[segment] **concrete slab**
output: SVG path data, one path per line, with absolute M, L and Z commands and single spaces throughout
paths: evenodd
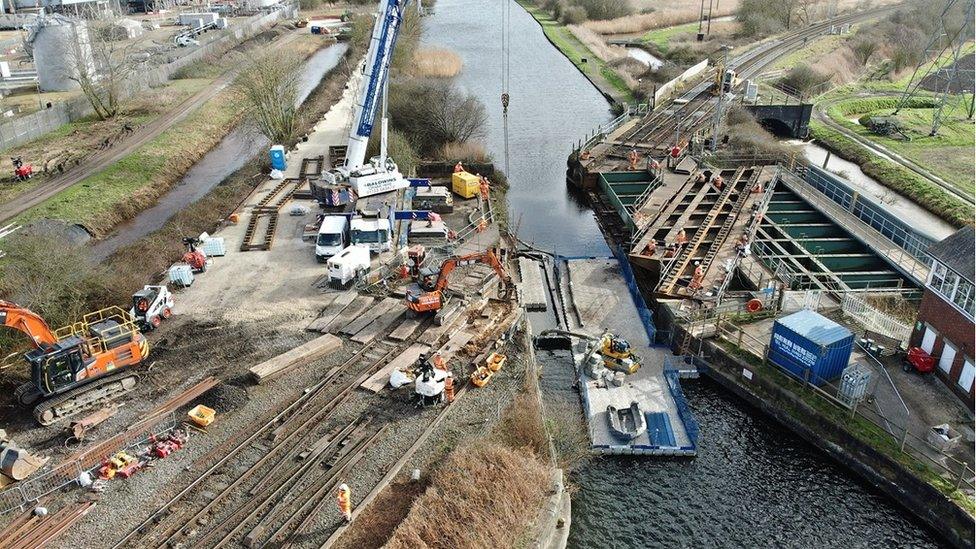
M 547 304 L 543 274 L 539 263 L 528 258 L 520 257 L 517 261 L 520 274 L 520 281 L 517 285 L 520 293 L 522 306 L 528 310 L 536 310 L 543 311 L 547 309 Z
M 612 259 L 566 260 L 566 269 L 570 288 L 568 310 L 578 311 L 582 332 L 598 336 L 608 329 L 631 343 L 643 366 L 634 374 L 626 376 L 624 385 L 616 387 L 601 380 L 595 380 L 578 371 L 578 376 L 585 417 L 587 421 L 593 451 L 597 453 L 648 455 L 695 455 L 684 448 L 692 445 L 678 413 L 678 409 L 664 375 L 664 362 L 669 350 L 652 347 L 617 261 Z M 647 432 L 630 442 L 617 438 L 610 432 L 606 410 L 608 405 L 626 409 L 634 401 L 638 402 L 645 413 L 667 413 L 676 444 L 672 447 L 653 445 Z M 577 351 L 575 358 L 578 362 L 583 354 Z
M 420 355 L 430 351 L 430 347 L 422 344 L 413 344 L 393 359 L 386 365 L 361 384 L 363 388 L 371 391 L 377 393 L 381 391 L 387 386 L 390 376 L 395 369 L 409 366 L 415 362 Z
M 383 300 L 370 306 L 353 320 L 346 325 L 340 328 L 340 333 L 351 335 L 357 334 L 375 320 L 386 314 L 398 305 L 402 306 L 402 301 L 395 298 L 384 298 Z
M 405 307 L 400 300 L 394 300 L 397 302 L 376 318 L 351 338 L 352 341 L 365 344 L 371 341 L 375 338 L 385 329 L 394 323 L 403 320 L 404 316 Z

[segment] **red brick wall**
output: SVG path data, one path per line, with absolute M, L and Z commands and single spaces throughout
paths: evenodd
M 926 289 L 919 308 L 918 321 L 931 325 L 939 334 L 934 345 L 932 353 L 937 359 L 943 352 L 945 340 L 949 341 L 958 349 L 948 376 L 944 374 L 937 366 L 935 372 L 955 393 L 967 403 L 972 411 L 974 407 L 974 393 L 971 388 L 967 393 L 956 384 L 962 371 L 964 361 L 968 358 L 972 363 L 976 357 L 976 326 L 963 314 L 933 291 Z M 925 330 L 924 324 L 920 328 L 917 324 L 911 339 L 911 346 L 920 346 Z

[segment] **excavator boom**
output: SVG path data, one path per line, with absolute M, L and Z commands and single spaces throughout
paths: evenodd
M 59 340 L 44 320 L 37 314 L 12 302 L 0 300 L 0 325 L 12 328 L 21 331 L 30 337 L 34 346 L 38 348 L 44 345 L 53 345 Z

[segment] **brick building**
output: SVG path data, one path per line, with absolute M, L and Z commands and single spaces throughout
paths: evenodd
M 932 258 L 932 265 L 919 309 L 918 318 L 911 340 L 911 345 L 921 347 L 937 359 L 936 373 L 970 408 L 974 410 L 974 378 L 976 374 L 976 350 L 973 345 L 976 331 L 974 301 L 975 296 L 974 284 L 976 265 L 976 231 L 970 226 L 931 246 L 928 252 Z

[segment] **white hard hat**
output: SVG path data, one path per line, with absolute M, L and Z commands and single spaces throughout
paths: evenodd
M 338 488 L 342 491 L 349 491 L 349 488 L 347 484 L 343 483 Z
M 694 265 L 697 266 L 701 265 L 700 264 L 700 261 L 695 261 Z

